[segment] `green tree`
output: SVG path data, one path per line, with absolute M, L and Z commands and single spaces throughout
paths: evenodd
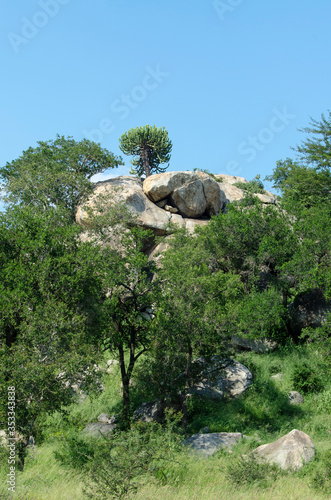
M 123 164 L 121 158 L 104 149 L 100 145 L 85 139 L 78 142 L 71 138 L 57 135 L 56 140 L 44 141 L 39 141 L 36 148 L 31 147 L 22 153 L 20 157 L 0 168 L 0 177 L 5 193 L 5 201 L 13 205 L 30 206 L 43 210 L 53 207 L 67 207 L 73 220 L 77 203 L 91 191 L 93 185 L 89 179 L 95 174 Z
M 103 214 L 100 218 L 96 216 L 90 233 L 94 240 L 94 247 L 103 263 L 99 271 L 99 276 L 101 280 L 100 299 L 101 303 L 103 328 L 102 343 L 104 349 L 109 349 L 118 357 L 121 374 L 123 401 L 123 418 L 125 425 L 129 426 L 131 408 L 130 389 L 130 384 L 135 365 L 140 356 L 148 350 L 151 340 L 151 326 L 154 316 L 152 308 L 159 285 L 158 280 L 151 280 L 156 267 L 152 262 L 148 262 L 148 257 L 143 251 L 147 241 L 153 236 L 153 232 L 139 227 L 134 227 L 130 218 L 125 224 L 125 216 L 122 216 L 119 243 L 116 247 L 107 244 L 110 234 L 114 235 L 116 231 L 116 214 L 114 217 L 113 228 L 104 228 L 105 219 Z
M 312 207 L 316 207 L 322 204 L 330 202 L 331 198 L 330 194 L 331 190 L 331 177 L 330 172 L 305 165 L 288 158 L 284 161 L 278 161 L 275 169 L 272 175 L 267 177 L 266 179 L 273 182 L 273 187 L 280 190 L 282 195 L 282 205 L 288 212 L 296 215 L 300 215 L 300 213 Z
M 155 297 L 156 307 L 156 317 L 153 324 L 152 352 L 142 369 L 150 373 L 150 381 L 158 386 L 159 392 L 158 397 L 167 395 L 176 399 L 180 393 L 180 402 L 183 415 L 183 423 L 185 428 L 187 423 L 187 396 L 196 376 L 194 360 L 197 356 L 225 355 L 227 351 L 228 337 L 225 321 L 228 306 L 243 292 L 239 277 L 230 273 L 226 274 L 220 269 L 213 273 L 209 266 L 211 257 L 201 243 L 200 236 L 195 238 L 180 231 L 170 241 L 170 249 L 163 255 L 162 268 L 157 272 L 161 283 L 159 296 Z M 148 377 L 145 383 L 148 384 Z
M 145 125 L 147 126 L 131 129 L 122 135 L 119 140 L 119 145 L 122 152 L 127 155 L 133 155 L 134 158 L 131 160 L 132 168 L 130 173 L 140 176 L 144 175 L 147 177 L 153 174 L 165 172 L 169 165 L 163 168 L 159 165 L 170 161 L 172 147 L 172 143 L 168 137 L 168 132 L 163 128 L 158 128 L 155 126 Z
M 101 266 L 90 243 L 79 243 L 79 227 L 66 223 L 68 213 L 57 208 L 38 213 L 31 207 L 14 207 L 0 217 L 0 365 L 0 427 L 6 427 L 7 412 L 6 405 L 6 391 L 8 386 L 14 386 L 16 394 L 16 429 L 25 439 L 19 443 L 19 464 L 22 469 L 24 464 L 25 446 L 30 435 L 35 435 L 41 415 L 46 411 L 60 410 L 73 399 L 72 384 L 80 383 L 88 387 L 95 382 L 95 374 L 92 367 L 96 363 L 100 349 L 98 338 L 102 326 L 99 320 L 98 297 L 99 287 L 97 269 Z
M 328 111 L 328 116 L 326 117 L 323 113 L 321 116 L 321 120 L 319 121 L 311 118 L 310 126 L 298 130 L 304 133 L 309 134 L 307 139 L 294 149 L 298 154 L 298 158 L 303 164 L 308 165 L 319 171 L 323 170 L 330 173 L 331 163 L 331 111 Z
M 312 119 L 310 125 L 298 131 L 308 134 L 307 138 L 293 149 L 297 154 L 296 162 L 289 158 L 284 161 L 279 161 L 272 175 L 266 177 L 266 180 L 274 182 L 274 187 L 281 191 L 285 209 L 299 216 L 301 210 L 327 203 L 329 204 L 331 200 L 331 113 L 329 110 L 327 118 L 323 113 L 320 121 Z
M 299 146 L 293 148 L 297 155 L 295 161 L 289 158 L 284 161 L 278 161 L 273 174 L 266 179 L 274 182 L 274 186 L 280 190 L 282 195 L 282 206 L 290 216 L 289 225 L 293 234 L 292 254 L 285 259 L 281 267 L 282 283 L 285 290 L 287 282 L 288 288 L 285 294 L 294 300 L 297 295 L 313 291 L 318 295 L 324 295 L 325 299 L 329 299 L 331 295 L 331 275 L 330 271 L 331 255 L 330 225 L 331 207 L 331 113 L 329 112 L 327 118 L 323 113 L 320 121 L 311 119 L 310 126 L 299 130 L 309 135 Z

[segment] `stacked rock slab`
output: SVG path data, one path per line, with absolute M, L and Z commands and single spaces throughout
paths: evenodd
M 96 183 L 93 192 L 85 204 L 78 207 L 76 215 L 77 222 L 88 230 L 90 222 L 90 210 L 95 213 L 99 212 L 97 206 L 101 204 L 103 215 L 113 208 L 120 215 L 122 205 L 135 217 L 136 224 L 152 231 L 155 236 L 168 235 L 174 232 L 174 226 L 181 228 L 186 228 L 189 234 L 194 234 L 196 227 L 208 224 L 211 215 L 215 215 L 224 210 L 227 203 L 242 200 L 245 196 L 244 190 L 238 188 L 233 184 L 237 182 L 248 183 L 244 178 L 223 174 L 212 176 L 200 171 L 193 172 L 183 171 L 179 172 L 169 172 L 149 176 L 143 183 L 135 176 L 122 176 Z M 106 244 L 121 250 L 121 236 L 123 232 L 120 223 L 118 227 L 111 226 Z M 255 195 L 264 203 L 275 203 L 276 197 L 270 193 Z M 149 254 L 156 248 L 152 240 L 144 250 Z M 80 236 L 82 241 L 89 240 L 89 235 L 87 231 Z
M 169 203 L 178 209 L 182 217 L 197 218 L 205 214 L 209 216 L 218 214 L 225 204 L 226 200 L 224 194 L 221 190 L 218 182 L 209 175 L 198 171 L 196 172 L 168 172 L 151 176 L 145 179 L 143 186 L 144 192 L 149 199 L 155 203 L 168 199 Z
M 202 220 L 198 218 L 202 212 L 218 213 L 222 206 L 222 195 L 217 182 L 209 178 L 207 174 L 184 172 L 173 172 L 175 173 L 158 174 L 147 178 L 144 184 L 150 179 L 157 184 L 153 187 L 152 193 L 157 190 L 157 194 L 148 196 L 144 193 L 143 186 L 140 180 L 133 176 L 122 176 L 96 183 L 92 194 L 85 204 L 78 207 L 76 214 L 76 220 L 83 227 L 89 228 L 89 209 L 96 210 L 97 204 L 101 204 L 104 212 L 111 209 L 124 205 L 136 219 L 138 225 L 151 230 L 157 236 L 173 233 L 171 225 L 175 224 L 177 227 L 186 228 L 192 234 L 197 226 L 208 224 L 208 219 Z M 169 199 L 169 206 L 180 209 L 183 215 L 164 209 L 168 202 L 156 204 L 163 198 L 175 192 L 178 199 L 183 198 L 179 208 L 173 206 L 173 200 Z M 165 176 L 161 183 L 161 187 L 158 187 L 158 179 L 160 175 Z M 114 234 L 115 246 L 119 245 Z M 203 194 L 207 192 L 207 200 Z M 191 216 L 184 215 L 189 212 Z

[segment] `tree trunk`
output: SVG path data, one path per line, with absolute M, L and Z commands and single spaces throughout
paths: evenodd
M 130 426 L 130 389 L 129 385 L 130 380 L 125 367 L 124 354 L 123 346 L 118 346 L 119 358 L 120 367 L 121 371 L 122 386 L 123 402 L 123 419 L 125 428 Z
M 187 434 L 187 393 L 191 385 L 190 380 L 190 371 L 192 359 L 192 347 L 189 343 L 185 371 L 185 389 L 184 394 L 182 400 L 183 422 L 183 426 L 185 433 L 185 437 Z
M 292 338 L 293 342 L 297 345 L 299 342 L 299 336 L 293 331 L 290 320 L 286 320 L 286 327 L 289 337 Z M 288 306 L 288 293 L 287 291 L 283 291 L 283 305 L 287 310 Z
M 144 144 L 142 152 L 142 159 L 145 172 L 146 178 L 150 176 L 151 174 L 151 173 L 148 156 L 148 146 L 145 144 Z

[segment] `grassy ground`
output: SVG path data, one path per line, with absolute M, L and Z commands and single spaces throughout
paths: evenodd
M 178 464 L 169 464 L 163 484 L 158 484 L 154 478 L 146 476 L 141 479 L 140 488 L 131 498 L 148 500 L 187 499 L 244 499 L 307 500 L 329 498 L 330 491 L 313 488 L 319 478 L 326 474 L 323 458 L 331 446 L 331 395 L 330 372 L 321 354 L 310 348 L 302 348 L 281 351 L 267 355 L 241 354 L 235 358 L 250 368 L 254 376 L 254 385 L 240 398 L 232 401 L 214 402 L 192 397 L 189 407 L 189 431 L 192 435 L 202 427 L 209 426 L 211 432 L 242 432 L 253 439 L 243 441 L 232 453 L 220 452 L 207 460 L 197 458 L 181 452 L 176 458 Z M 17 473 L 16 494 L 7 495 L 5 482 L 7 471 L 5 456 L 1 457 L 0 478 L 0 499 L 14 498 L 21 500 L 84 500 L 83 472 L 66 467 L 55 459 L 54 453 L 58 448 L 64 432 L 73 428 L 80 429 L 103 412 L 112 414 L 118 411 L 120 404 L 119 381 L 117 367 L 104 379 L 105 390 L 102 395 L 72 406 L 66 418 L 56 415 L 46 417 L 40 433 L 43 437 L 43 443 L 30 450 L 23 473 Z M 236 466 L 241 455 L 247 453 L 260 444 L 272 442 L 294 428 L 308 433 L 316 446 L 316 459 L 299 472 L 274 476 L 267 474 L 251 483 L 249 476 L 244 476 Z M 307 374 L 308 366 L 313 389 L 305 393 L 305 401 L 299 408 L 289 405 L 287 395 L 290 390 L 299 390 L 307 377 L 303 381 L 295 375 L 300 367 L 304 367 L 303 374 Z M 270 377 L 276 373 L 283 373 L 282 378 L 275 380 Z

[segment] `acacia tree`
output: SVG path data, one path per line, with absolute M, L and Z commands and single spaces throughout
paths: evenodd
M 70 213 L 73 220 L 77 203 L 92 190 L 92 184 L 89 179 L 96 174 L 123 164 L 122 159 L 95 143 L 84 139 L 78 142 L 71 137 L 57 136 L 55 140 L 45 141 L 39 141 L 36 148 L 31 147 L 22 153 L 20 157 L 0 168 L 0 177 L 5 193 L 5 201 L 11 205 L 29 206 L 43 211 L 52 207 L 65 207 Z
M 168 137 L 168 132 L 164 128 L 158 128 L 155 126 L 145 125 L 147 126 L 131 129 L 122 135 L 119 140 L 119 146 L 122 152 L 127 155 L 133 155 L 134 158 L 131 161 L 132 167 L 130 174 L 149 177 L 152 174 L 165 172 L 169 165 L 163 168 L 159 165 L 170 161 L 172 147 L 172 143 Z

